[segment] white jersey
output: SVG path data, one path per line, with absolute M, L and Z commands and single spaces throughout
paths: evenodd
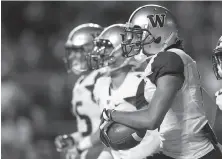
M 208 153 L 213 150 L 213 146 L 209 140 L 199 131 L 208 123 L 204 109 L 202 97 L 201 87 L 199 74 L 197 69 L 196 62 L 189 56 L 183 51 L 179 49 L 171 49 L 166 52 L 161 52 L 153 56 L 148 64 L 144 74 L 144 77 L 146 82 L 145 87 L 145 98 L 150 101 L 152 97 L 150 96 L 149 91 L 149 87 L 155 86 L 157 79 L 162 76 L 169 74 L 175 76 L 180 76 L 184 78 L 184 82 L 183 86 L 177 94 L 173 102 L 171 107 L 165 116 L 159 130 L 160 134 L 161 142 L 161 147 L 164 154 L 171 157 L 179 159 L 187 159 L 200 158 Z
M 94 86 L 96 81 L 102 74 L 98 71 L 94 71 L 89 74 L 90 75 L 84 76 L 84 75 L 79 78 L 75 84 L 74 89 L 73 87 L 72 107 L 72 111 L 76 117 L 77 121 L 77 131 L 81 133 L 82 137 L 84 137 L 90 135 L 96 131 L 98 129 L 100 121 L 100 114 L 99 107 L 95 102 L 95 100 L 93 94 Z
M 113 90 L 111 87 L 111 78 L 109 77 L 103 77 L 98 80 L 95 87 L 95 97 L 99 105 L 101 111 L 105 108 L 121 110 L 130 111 L 140 109 L 144 106 L 147 106 L 148 104 L 144 97 L 144 83 L 143 79 L 142 74 L 141 72 L 129 72 L 126 77 L 124 81 L 118 89 Z M 157 131 L 147 131 L 146 135 L 145 136 L 140 143 L 135 147 L 128 150 L 117 151 L 111 150 L 114 159 L 122 159 L 120 158 L 129 159 L 141 159 L 151 155 L 157 151 L 159 147 L 160 144 L 159 135 Z M 152 87 L 150 92 L 153 93 L 155 92 L 155 87 Z
M 222 109 L 222 89 L 221 89 L 215 93 L 216 99 L 216 103 L 221 111 Z

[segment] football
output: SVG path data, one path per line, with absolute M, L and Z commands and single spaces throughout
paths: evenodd
M 145 135 L 146 134 L 146 130 L 137 130 L 127 126 L 117 123 L 113 122 L 108 129 L 107 134 L 109 136 L 110 142 L 110 146 L 115 150 L 124 150 L 129 149 L 134 147 L 138 144 L 139 144 L 142 139 Z
M 110 146 L 111 147 L 115 150 L 124 150 L 132 148 L 139 144 L 141 140 L 142 140 L 146 133 L 146 130 L 138 130 L 119 123 L 114 122 L 108 127 L 107 132 L 107 134 L 109 138 L 109 142 Z M 125 102 L 125 104 L 120 104 L 117 108 L 116 106 L 116 110 L 133 111 L 137 110 L 137 108 L 129 104 L 128 106 Z M 141 108 L 142 109 L 145 107 Z

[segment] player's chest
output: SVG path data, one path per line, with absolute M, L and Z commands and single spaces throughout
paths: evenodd
M 100 102 L 100 106 L 104 108 L 115 109 L 115 108 L 124 106 L 125 107 L 130 107 L 135 106 L 136 98 L 136 89 L 138 88 L 133 89 L 128 87 L 129 88 L 121 87 L 121 89 L 116 90 L 112 90 L 109 86 L 107 87 L 103 87 L 103 91 L 102 89 L 100 93 L 101 95 Z

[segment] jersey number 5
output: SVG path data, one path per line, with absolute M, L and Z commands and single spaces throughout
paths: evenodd
M 82 136 L 87 136 L 91 134 L 92 132 L 92 123 L 89 117 L 89 116 L 82 114 L 80 114 L 79 110 L 78 112 L 78 108 L 82 106 L 82 102 L 81 101 L 77 101 L 79 102 L 76 102 L 76 108 L 75 106 L 76 110 L 75 109 L 77 116 L 79 116 L 80 119 L 85 121 L 87 128 L 88 129 L 84 132 L 82 132 Z

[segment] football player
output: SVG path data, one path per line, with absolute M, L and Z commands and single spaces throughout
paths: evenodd
M 133 57 L 141 51 L 146 55 L 151 57 L 143 76 L 145 81 L 144 95 L 147 100 L 150 100 L 148 109 L 139 110 L 131 112 L 125 112 L 116 110 L 104 109 L 102 115 L 104 120 L 117 122 L 138 129 L 145 128 L 149 130 L 159 129 L 161 142 L 161 149 L 163 153 L 156 156 L 168 159 L 174 158 L 179 159 L 204 159 L 221 158 L 221 153 L 217 145 L 217 140 L 211 128 L 208 123 L 203 106 L 201 90 L 200 78 L 195 61 L 184 51 L 181 40 L 179 39 L 178 26 L 175 18 L 169 10 L 164 7 L 157 5 L 144 5 L 133 12 L 128 21 L 123 39 L 122 47 L 125 57 Z M 151 80 L 152 85 L 157 89 L 151 99 L 147 90 L 148 83 L 150 85 Z M 105 124 L 101 124 L 101 129 L 107 125 Z
M 96 69 L 103 67 L 109 66 L 107 72 L 107 76 L 98 79 L 94 90 L 94 94 L 98 104 L 99 104 L 101 111 L 105 108 L 112 109 L 116 109 L 126 111 L 140 109 L 148 106 L 148 104 L 144 97 L 143 92 L 144 94 L 143 88 L 144 82 L 142 76 L 142 72 L 132 72 L 131 70 L 135 63 L 136 68 L 138 64 L 132 57 L 127 59 L 122 56 L 122 52 L 121 45 L 122 39 L 121 34 L 125 33 L 124 32 L 124 24 L 114 24 L 104 29 L 104 30 L 95 40 L 95 44 L 96 46 L 93 53 L 91 55 L 91 63 L 90 61 L 91 68 Z M 111 151 L 114 159 L 142 159 L 155 153 L 159 150 L 160 142 L 159 135 L 157 130 L 153 131 L 145 131 L 145 135 L 143 139 L 139 137 L 142 141 L 136 146 L 132 148 L 127 150 L 114 150 L 112 146 Z M 103 139 L 105 131 L 101 131 L 101 139 L 108 147 L 110 143 L 108 143 Z M 151 86 L 149 90 L 151 97 L 156 88 Z M 118 143 L 114 145 L 119 149 L 120 145 Z M 141 60 L 142 63 L 145 60 Z
M 216 48 L 214 49 L 214 53 L 212 58 L 213 66 L 214 73 L 217 79 L 220 80 L 222 79 L 222 35 L 218 41 Z M 216 99 L 216 103 L 219 107 L 221 111 L 222 109 L 222 89 L 221 89 L 215 93 Z
M 91 159 L 96 159 L 100 153 L 104 146 L 102 144 L 99 139 L 99 131 L 100 115 L 99 106 L 95 103 L 93 95 L 94 84 L 101 74 L 99 71 L 94 71 L 90 72 L 87 66 L 87 57 L 94 47 L 93 41 L 95 37 L 99 35 L 103 29 L 99 24 L 87 23 L 76 27 L 71 31 L 65 44 L 66 53 L 65 60 L 67 67 L 68 72 L 72 72 L 77 75 L 81 75 L 75 84 L 73 89 L 72 106 L 72 113 L 76 116 L 77 122 L 77 131 L 71 134 L 60 135 L 55 139 L 55 143 L 58 151 L 66 151 L 66 159 L 84 158 Z

